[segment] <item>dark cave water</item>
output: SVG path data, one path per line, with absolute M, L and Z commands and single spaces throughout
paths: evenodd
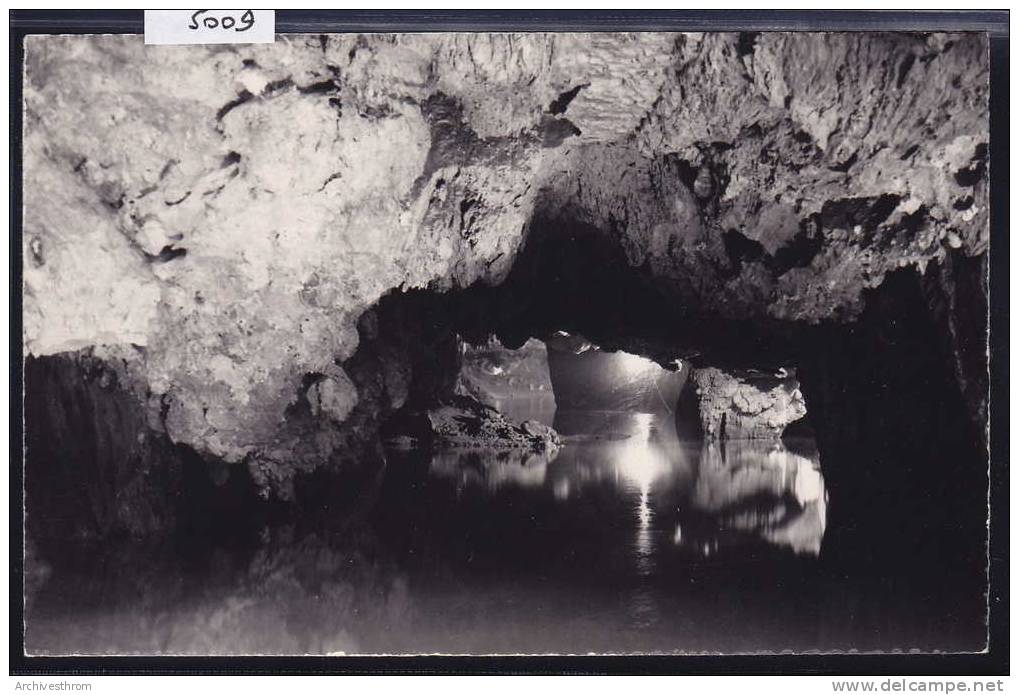
M 29 577 L 25 646 L 34 654 L 697 653 L 738 653 L 800 651 L 980 650 L 984 635 L 980 582 L 951 578 L 951 569 L 915 566 L 908 547 L 898 548 L 899 564 L 849 562 L 825 540 L 828 496 L 812 441 L 703 443 L 679 440 L 671 416 L 636 413 L 549 411 L 546 404 L 517 404 L 533 418 L 552 421 L 568 442 L 556 455 L 494 451 L 391 452 L 377 505 L 367 515 L 323 528 L 268 527 L 251 543 L 200 550 L 183 542 L 63 548 L 59 564 Z

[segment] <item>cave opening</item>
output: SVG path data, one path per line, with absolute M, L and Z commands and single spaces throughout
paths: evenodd
M 428 419 L 438 437 L 423 441 L 404 414 L 398 415 L 388 444 L 400 448 L 408 442 L 392 435 L 402 427 L 419 438 L 411 444 L 429 449 L 431 474 L 484 488 L 489 494 L 514 485 L 540 496 L 543 491 L 562 503 L 587 492 L 591 480 L 611 474 L 620 495 L 633 495 L 635 520 L 642 532 L 641 553 L 651 554 L 650 522 L 669 525 L 670 544 L 708 557 L 726 543 L 729 551 L 753 538 L 814 556 L 819 552 L 825 525 L 826 494 L 813 439 L 802 434 L 791 440 L 783 439 L 784 424 L 805 416 L 798 387 L 787 373 L 729 375 L 716 370 L 694 370 L 677 358 L 664 367 L 652 359 L 623 351 L 604 351 L 586 339 L 560 330 L 542 340 L 531 338 L 515 350 L 504 347 L 493 337 L 480 347 L 460 342 L 461 359 L 454 397 L 432 403 Z M 488 416 L 520 425 L 524 431 L 540 432 L 542 426 L 554 428 L 553 444 L 534 438 L 519 452 L 506 451 L 518 442 L 513 434 L 502 438 L 479 423 L 488 413 L 484 408 L 494 409 Z M 735 423 L 727 432 L 725 423 L 730 409 Z M 674 519 L 673 508 L 688 511 Z
M 819 555 L 825 532 L 828 494 L 797 378 L 788 338 L 777 327 L 705 319 L 694 307 L 677 306 L 644 268 L 632 266 L 618 242 L 593 225 L 560 216 L 533 222 L 526 241 L 507 277 L 497 285 L 413 290 L 389 294 L 361 320 L 361 349 L 345 366 L 360 391 L 368 393 L 379 368 L 376 363 L 361 377 L 360 355 L 400 354 L 409 386 L 380 427 L 388 469 L 383 494 L 399 498 L 409 491 L 448 483 L 458 501 L 471 494 L 487 498 L 530 497 L 516 504 L 562 505 L 554 514 L 597 514 L 598 507 L 623 502 L 642 536 L 634 547 L 638 565 L 647 568 L 666 541 L 675 557 L 707 559 L 719 553 Z M 563 542 L 583 545 L 586 531 Z M 487 524 L 491 524 L 501 504 L 489 508 Z M 517 517 L 512 508 L 500 524 Z M 782 439 L 788 425 L 794 437 Z

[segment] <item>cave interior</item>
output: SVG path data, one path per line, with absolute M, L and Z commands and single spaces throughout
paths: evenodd
M 504 283 L 450 290 L 424 289 L 391 292 L 359 320 L 360 347 L 343 365 L 362 397 L 342 431 L 333 466 L 296 474 L 289 500 L 266 494 L 248 468 L 216 461 L 152 431 L 145 410 L 128 390 L 120 387 L 116 370 L 84 353 L 26 360 L 27 501 L 30 556 L 46 566 L 81 567 L 82 547 L 98 546 L 124 563 L 138 540 L 158 531 L 178 554 L 199 563 L 218 547 L 249 554 L 263 542 L 268 528 L 292 528 L 296 534 L 345 534 L 368 518 L 388 528 L 381 502 L 395 485 L 401 495 L 422 485 L 385 441 L 405 430 L 413 415 L 446 404 L 476 406 L 476 398 L 460 389 L 465 352 L 498 342 L 504 352 L 523 352 L 538 339 L 549 353 L 580 361 L 580 345 L 680 381 L 675 392 L 661 402 L 682 439 L 703 439 L 690 374 L 700 368 L 753 376 L 777 384 L 781 375 L 795 374 L 806 415 L 789 424 L 789 434 L 807 435 L 815 442 L 826 489 L 826 522 L 819 554 L 826 590 L 838 594 L 848 584 L 882 596 L 890 582 L 924 606 L 951 603 L 959 641 L 977 645 L 984 637 L 986 546 L 973 542 L 986 534 L 986 438 L 979 394 L 986 387 L 981 318 L 985 313 L 981 261 L 949 254 L 942 265 L 897 271 L 866 295 L 866 307 L 857 322 L 806 324 L 753 319 L 724 321 L 690 307 L 677 307 L 649 271 L 627 264 L 620 248 L 587 225 L 556 219 L 534 222 L 524 247 Z M 566 401 L 584 401 L 599 379 L 564 381 L 561 367 L 554 399 L 561 407 L 552 423 L 569 435 L 567 420 L 557 417 Z M 388 396 L 387 377 L 395 368 L 408 376 L 406 398 L 398 405 Z M 296 423 L 319 421 L 308 397 L 297 400 L 286 415 Z M 512 515 L 492 524 L 497 530 L 520 522 Z M 734 436 L 722 415 L 720 439 Z M 309 394 L 317 376 L 310 374 L 301 387 Z M 647 409 L 647 401 L 621 406 L 633 410 Z M 403 538 L 403 520 L 389 537 Z M 935 621 L 929 631 L 943 630 L 944 623 Z M 951 567 L 949 578 L 935 569 Z

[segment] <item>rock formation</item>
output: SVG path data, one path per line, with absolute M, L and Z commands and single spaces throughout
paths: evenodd
M 508 348 L 559 330 L 583 334 L 604 348 L 707 366 L 770 368 L 797 365 L 824 454 L 868 433 L 914 391 L 974 424 L 952 449 L 981 457 L 986 413 L 986 256 L 988 248 L 988 64 L 986 39 L 979 34 L 749 33 L 288 35 L 267 46 L 145 47 L 140 36 L 29 36 L 26 43 L 23 254 L 29 490 L 45 491 L 54 467 L 103 466 L 104 457 L 78 456 L 61 462 L 45 441 L 58 415 L 43 400 L 72 393 L 91 409 L 98 383 L 70 368 L 80 350 L 117 364 L 120 429 L 102 444 L 117 450 L 114 488 L 147 508 L 105 525 L 140 533 L 162 525 L 178 467 L 168 459 L 151 472 L 127 470 L 145 444 L 224 465 L 245 464 L 255 485 L 284 497 L 294 496 L 294 476 L 361 465 L 386 414 L 455 387 L 459 334 L 480 343 L 494 333 Z M 881 316 L 893 282 L 915 288 L 904 311 L 933 334 L 935 343 L 917 343 L 867 315 Z M 910 370 L 894 376 L 894 394 L 857 375 L 881 359 L 910 359 L 913 348 L 938 375 L 935 386 Z M 911 457 L 936 451 L 930 425 L 916 421 Z M 873 421 L 858 408 L 868 398 L 875 401 Z
M 735 375 L 714 368 L 694 369 L 691 378 L 697 400 L 697 409 L 703 435 L 709 439 L 779 439 L 787 425 L 804 417 L 807 412 L 798 383 L 793 376 L 746 373 Z
M 385 427 L 390 445 L 400 447 L 424 447 L 436 449 L 465 448 L 555 450 L 560 444 L 559 436 L 551 427 L 531 419 L 519 424 L 508 420 L 496 409 L 464 395 L 447 399 L 426 410 L 404 409 L 396 413 Z

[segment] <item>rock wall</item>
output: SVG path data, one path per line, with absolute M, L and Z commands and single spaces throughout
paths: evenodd
M 815 327 L 850 325 L 861 318 L 868 294 L 899 269 L 947 269 L 939 312 L 952 378 L 965 385 L 967 413 L 978 424 L 986 410 L 986 368 L 978 317 L 967 309 L 986 297 L 988 100 L 987 40 L 979 34 L 748 33 L 293 35 L 268 46 L 145 47 L 140 36 L 30 36 L 26 41 L 24 163 L 24 324 L 27 355 L 45 360 L 90 347 L 116 351 L 144 412 L 132 417 L 202 457 L 247 465 L 258 484 L 289 496 L 295 471 L 343 468 L 362 458 L 381 417 L 407 400 L 447 389 L 458 368 L 448 329 L 415 318 L 414 340 L 378 328 L 382 298 L 416 290 L 484 300 L 469 319 L 447 307 L 436 319 L 487 336 L 495 329 L 509 348 L 561 328 L 581 333 L 602 345 L 665 359 L 769 367 L 809 358 Z M 28 389 L 45 377 L 28 369 Z
M 118 359 L 101 360 L 86 351 L 59 358 L 27 359 L 25 381 L 32 386 L 25 403 L 26 443 L 31 453 L 31 465 L 26 468 L 25 487 L 29 502 L 28 527 L 36 537 L 88 538 L 119 531 L 144 534 L 173 523 L 176 511 L 168 491 L 181 489 L 187 453 L 155 434 L 146 421 L 144 404 L 124 383 L 124 371 L 117 372 Z
M 978 424 L 971 419 L 967 383 L 957 378 L 954 366 L 963 361 L 948 322 L 966 320 L 959 314 L 986 316 L 986 308 L 969 307 L 966 295 L 953 291 L 975 279 L 944 285 L 947 268 L 931 266 L 923 276 L 911 270 L 897 272 L 867 297 L 867 309 L 856 324 L 819 326 L 808 344 L 798 372 L 832 497 L 828 520 L 833 547 L 854 547 L 855 543 L 842 543 L 839 534 L 876 539 L 863 544 L 872 554 L 868 562 L 903 552 L 904 546 L 916 558 L 952 558 L 953 572 L 978 579 L 972 585 L 981 586 L 986 568 L 986 547 L 973 539 L 986 537 L 988 454 L 985 441 L 986 421 Z M 977 266 L 957 267 L 951 273 L 979 275 Z M 959 596 L 958 601 L 983 602 L 984 596 Z M 942 311 L 946 306 L 955 306 L 961 314 Z M 846 556 L 847 564 L 860 559 Z
M 715 368 L 694 369 L 691 374 L 691 384 L 697 399 L 697 408 L 703 436 L 708 439 L 726 440 L 735 439 L 779 439 L 788 425 L 804 417 L 807 411 L 795 376 L 744 373 L 730 374 Z
M 26 360 L 25 438 L 28 454 L 24 480 L 27 530 L 44 555 L 49 549 L 49 542 L 148 535 L 174 528 L 209 539 L 242 534 L 242 526 L 256 526 L 273 512 L 258 496 L 258 487 L 245 466 L 228 466 L 219 460 L 203 457 L 187 446 L 170 442 L 158 420 L 158 410 L 146 407 L 146 394 L 132 389 L 131 360 L 114 352 L 89 349 L 63 355 Z M 145 419 L 155 411 L 155 420 Z

